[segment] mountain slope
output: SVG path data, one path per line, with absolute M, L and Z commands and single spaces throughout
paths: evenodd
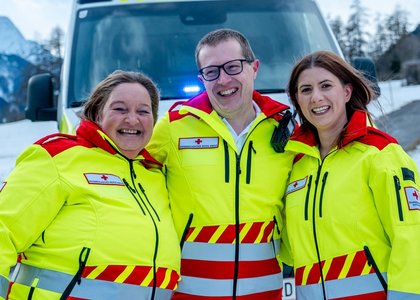
M 35 74 L 45 72 L 51 72 L 56 78 L 60 72 L 61 64 L 61 58 L 54 57 L 51 53 L 36 42 L 26 40 L 20 32 L 7 17 L 0 16 L 0 113 L 0 123 L 20 120 L 24 118 L 24 109 L 26 105 L 26 99 L 27 83 L 30 77 Z

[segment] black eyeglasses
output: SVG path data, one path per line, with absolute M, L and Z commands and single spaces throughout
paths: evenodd
M 246 59 L 236 59 L 227 62 L 221 65 L 218 65 L 210 66 L 200 69 L 199 72 L 204 80 L 209 81 L 213 81 L 219 78 L 220 74 L 220 70 L 223 69 L 227 75 L 236 75 L 242 72 L 243 70 L 243 62 L 247 62 L 250 63 L 253 61 Z

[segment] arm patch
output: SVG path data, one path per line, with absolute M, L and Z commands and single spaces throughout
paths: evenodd
M 414 172 L 411 170 L 407 168 L 404 168 L 403 166 L 402 171 L 403 179 L 406 180 L 410 180 L 414 182 L 415 184 L 415 179 Z

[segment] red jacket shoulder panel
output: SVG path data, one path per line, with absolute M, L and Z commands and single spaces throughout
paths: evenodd
M 76 136 L 65 134 L 59 133 L 55 133 L 57 134 L 53 134 L 46 136 L 35 142 L 35 144 L 39 145 L 42 147 L 53 157 L 72 147 L 80 145 L 78 141 Z
M 365 144 L 373 146 L 380 150 L 384 149 L 384 148 L 390 144 L 398 144 L 398 141 L 393 137 L 388 134 L 377 129 L 372 127 L 368 127 L 368 131 L 366 135 L 359 139 L 358 141 Z
M 176 111 L 170 111 L 169 114 L 169 121 L 171 122 L 182 119 L 183 118 L 187 116 L 192 116 L 198 119 L 199 119 L 199 117 L 191 113 L 180 114 L 178 110 Z
M 354 140 L 367 145 L 373 146 L 381 150 L 391 143 L 398 143 L 396 139 L 386 133 L 367 124 L 367 113 L 360 111 L 356 111 L 353 115 L 349 122 L 345 135 L 343 142 L 343 146 Z
M 265 115 L 269 117 L 273 116 L 290 108 L 288 106 L 273 99 L 267 96 L 263 95 L 256 91 L 253 91 L 253 99 L 257 104 Z

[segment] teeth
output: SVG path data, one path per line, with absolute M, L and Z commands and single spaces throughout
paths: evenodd
M 120 131 L 121 133 L 132 134 L 137 134 L 138 132 L 138 130 L 128 129 L 121 129 Z
M 233 94 L 236 90 L 234 87 L 233 89 L 225 90 L 226 91 L 221 91 L 220 94 L 224 96 Z
M 328 110 L 329 106 L 323 106 L 321 107 L 314 108 L 311 110 L 315 113 L 322 113 Z

